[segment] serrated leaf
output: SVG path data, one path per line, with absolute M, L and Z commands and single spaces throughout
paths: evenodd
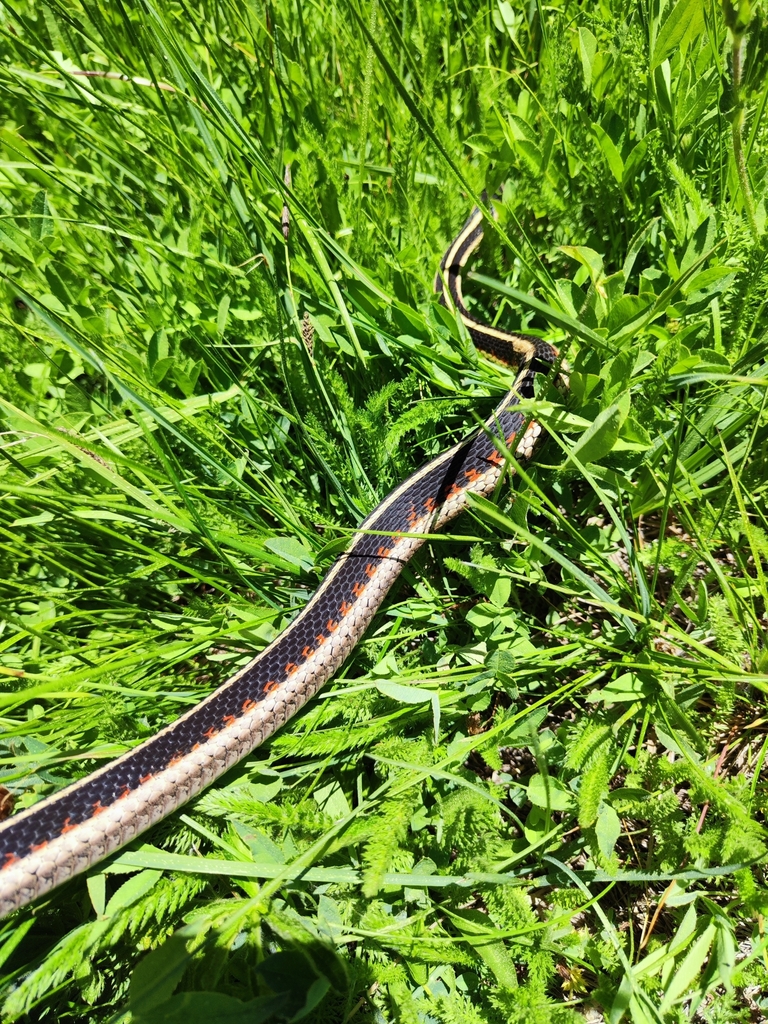
M 488 154 L 495 153 L 498 149 L 498 145 L 488 136 L 484 134 L 473 134 L 465 140 L 465 145 L 469 148 L 487 155 Z

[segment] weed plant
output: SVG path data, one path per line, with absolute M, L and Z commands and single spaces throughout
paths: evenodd
M 481 195 L 498 193 L 498 219 L 464 283 L 475 316 L 554 341 L 571 364 L 569 398 L 545 380 L 526 408 L 551 435 L 534 468 L 512 477 L 421 550 L 339 675 L 295 720 L 203 795 L 133 845 L 0 924 L 0 990 L 3 1021 L 480 1024 L 743 1022 L 765 1019 L 768 970 L 766 851 L 766 506 L 768 27 L 760 8 L 701 0 L 511 2 L 507 0 L 248 0 L 5 0 L 0 7 L 0 494 L 0 806 L 19 810 L 121 754 L 192 707 L 275 637 L 304 605 L 360 520 L 402 479 L 486 417 L 513 377 L 479 358 L 462 328 L 431 292 L 439 257 Z

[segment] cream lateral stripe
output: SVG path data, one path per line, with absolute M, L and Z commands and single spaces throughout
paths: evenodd
M 287 721 L 324 683 L 335 672 L 377 611 L 392 582 L 379 576 L 379 588 L 374 576 L 362 599 L 355 602 L 350 613 L 340 620 L 338 631 L 288 679 L 279 688 L 199 748 L 158 773 L 143 785 L 106 808 L 99 814 L 50 841 L 36 854 L 6 868 L 0 874 L 0 910 L 4 913 L 23 905 L 77 872 L 84 870 L 139 835 L 157 821 L 171 813 L 225 772 L 256 746 L 262 743 Z M 424 542 L 419 538 L 403 538 L 396 543 L 391 556 L 400 568 Z M 423 517 L 418 526 L 427 530 L 430 517 Z M 39 810 L 40 803 L 23 814 Z M 17 897 L 10 906 L 9 893 Z
M 224 687 L 228 687 L 253 670 L 266 655 L 268 648 L 265 648 L 212 693 L 150 738 L 88 775 L 88 779 L 97 778 L 130 758 L 143 747 L 147 747 L 162 735 L 170 733 L 181 723 L 195 716 L 200 710 L 214 701 Z M 448 463 L 463 446 L 459 443 L 436 458 L 397 487 L 366 519 L 354 533 L 350 545 L 351 549 L 359 537 L 365 535 L 365 528 L 396 502 L 416 483 L 437 466 Z M 329 590 L 342 570 L 346 551 L 331 569 L 313 595 L 313 602 Z M 13 816 L 12 821 L 19 821 L 32 816 L 41 809 L 56 802 L 58 794 L 54 794 Z M 279 636 L 284 639 L 312 610 L 308 603 Z M 399 561 L 397 545 L 384 561 Z M 490 430 L 493 426 L 493 418 L 486 424 Z M 425 523 L 429 523 L 431 517 L 426 517 Z M 403 534 L 407 531 L 396 531 Z M 415 534 L 421 531 L 413 530 Z
M 514 410 L 521 387 L 529 395 L 536 366 L 554 361 L 558 352 L 551 346 L 490 328 L 470 317 L 464 310 L 459 272 L 482 239 L 483 214 L 476 209 L 448 250 L 441 266 L 449 271 L 437 280 L 447 305 L 454 299 L 481 352 L 486 345 L 491 359 L 520 368 L 514 385 L 478 433 L 449 449 L 394 489 L 354 532 L 347 552 L 339 557 L 305 608 L 276 639 L 206 698 L 148 740 L 83 779 L 0 824 L 0 917 L 9 913 L 117 850 L 194 796 L 268 738 L 301 708 L 343 663 L 362 636 L 406 563 L 423 544 L 430 533 L 454 518 L 466 507 L 468 494 L 492 495 L 503 473 L 511 469 L 502 449 L 517 439 L 516 458 L 530 460 L 544 432 L 532 421 L 519 438 L 524 418 Z M 372 533 L 391 539 L 376 550 L 363 540 Z
M 443 267 L 447 269 L 455 265 L 464 267 L 474 249 L 480 244 L 480 239 L 475 243 L 465 248 L 462 253 L 462 249 L 466 244 L 466 239 L 483 224 L 484 217 L 481 210 L 477 209 L 468 220 L 461 232 L 449 248 L 442 262 Z M 457 258 L 458 253 L 462 254 Z
M 511 344 L 516 352 L 529 358 L 534 358 L 535 346 L 529 341 L 514 332 L 503 332 L 480 322 L 467 313 L 463 293 L 461 275 L 453 274 L 453 280 L 449 283 L 451 267 L 457 266 L 464 267 L 473 253 L 479 246 L 482 240 L 482 234 L 470 242 L 470 238 L 482 224 L 484 219 L 483 212 L 478 208 L 469 219 L 460 233 L 449 248 L 442 262 L 443 274 L 441 280 L 441 285 L 445 299 L 455 303 L 459 316 L 466 327 L 498 340 Z M 496 211 L 491 207 L 492 215 L 496 217 Z M 455 291 L 455 297 L 451 290 L 451 283 Z
M 340 620 L 338 630 L 275 691 L 200 747 L 156 774 L 151 779 L 95 816 L 48 842 L 43 849 L 0 872 L 0 912 L 5 915 L 94 864 L 138 836 L 201 791 L 282 726 L 335 672 L 367 627 L 401 569 L 425 541 L 422 537 L 401 537 L 381 565 L 389 563 L 390 573 L 384 573 L 381 566 L 348 614 Z M 455 517 L 466 504 L 466 488 L 442 506 L 436 526 Z M 494 466 L 472 483 L 472 491 L 485 494 L 492 492 L 502 472 Z M 432 513 L 414 524 L 414 533 L 425 534 L 432 528 Z M 262 658 L 263 651 L 227 683 L 232 683 Z M 136 748 L 100 771 L 110 769 L 135 752 Z M 39 810 L 43 801 L 17 817 L 27 816 Z M 198 712 L 199 704 L 182 718 Z
M 532 357 L 535 353 L 535 345 L 521 336 L 506 332 L 500 331 L 482 324 L 467 314 L 460 313 L 461 318 L 465 325 L 477 332 L 506 342 L 512 345 L 519 354 Z
M 466 442 L 460 442 L 444 452 L 434 460 L 413 474 L 391 492 L 384 500 L 363 522 L 353 535 L 350 548 L 354 547 L 355 542 L 375 520 L 400 500 L 418 481 L 441 465 L 449 463 Z M 221 691 L 217 690 L 152 737 L 89 775 L 89 779 L 102 775 L 130 757 L 143 746 L 147 746 L 164 733 L 169 733 L 180 723 L 194 716 L 200 709 L 213 701 Z M 344 554 L 337 563 L 331 568 L 313 596 L 318 599 L 329 590 L 342 570 Z M 266 649 L 256 656 L 222 685 L 227 686 L 236 682 L 258 665 L 266 653 Z M 482 215 L 478 210 L 449 251 L 449 255 L 460 248 L 466 236 L 482 222 Z M 56 798 L 56 794 L 13 816 L 14 822 L 31 816 L 41 808 L 53 803 Z M 486 423 L 486 429 L 493 431 L 497 415 L 517 398 L 511 391 Z M 512 335 L 490 330 L 483 325 L 467 317 L 462 317 L 474 328 L 478 328 L 504 340 L 509 340 Z M 280 636 L 285 637 L 312 610 L 308 604 Z M 464 255 L 463 266 L 471 251 L 479 245 L 479 240 Z M 393 559 L 399 557 L 391 552 L 388 558 Z

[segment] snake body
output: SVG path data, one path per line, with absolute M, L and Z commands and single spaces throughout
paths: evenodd
M 128 843 L 197 794 L 277 731 L 331 678 L 357 644 L 405 565 L 431 532 L 456 517 L 466 507 L 468 494 L 491 495 L 505 467 L 504 448 L 513 449 L 517 461 L 530 460 L 543 434 L 537 422 L 527 424 L 517 407 L 520 395 L 531 396 L 535 373 L 550 370 L 558 355 L 554 347 L 534 337 L 494 329 L 473 318 L 464 304 L 461 282 L 462 269 L 483 238 L 483 212 L 476 208 L 444 255 L 436 282 L 443 303 L 454 308 L 480 352 L 519 369 L 515 384 L 480 431 L 437 457 L 393 490 L 359 527 L 347 551 L 339 557 L 306 607 L 273 643 L 185 715 L 118 759 L 0 825 L 0 918 L 81 872 Z

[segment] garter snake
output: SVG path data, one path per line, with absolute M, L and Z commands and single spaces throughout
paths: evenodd
M 519 370 L 514 385 L 481 430 L 436 458 L 394 489 L 364 521 L 305 608 L 273 643 L 186 714 L 118 759 L 9 819 L 0 828 L 0 917 L 9 914 L 128 843 L 197 794 L 281 727 L 331 678 L 356 645 L 406 563 L 424 542 L 424 536 L 456 517 L 467 504 L 467 494 L 492 495 L 506 464 L 505 447 L 522 463 L 531 459 L 543 435 L 539 424 L 526 421 L 517 407 L 520 396 L 532 396 L 535 373 L 550 371 L 558 355 L 556 348 L 535 337 L 493 328 L 472 317 L 462 297 L 462 269 L 483 238 L 483 211 L 476 207 L 444 255 L 435 284 L 444 304 L 456 310 L 479 352 Z

